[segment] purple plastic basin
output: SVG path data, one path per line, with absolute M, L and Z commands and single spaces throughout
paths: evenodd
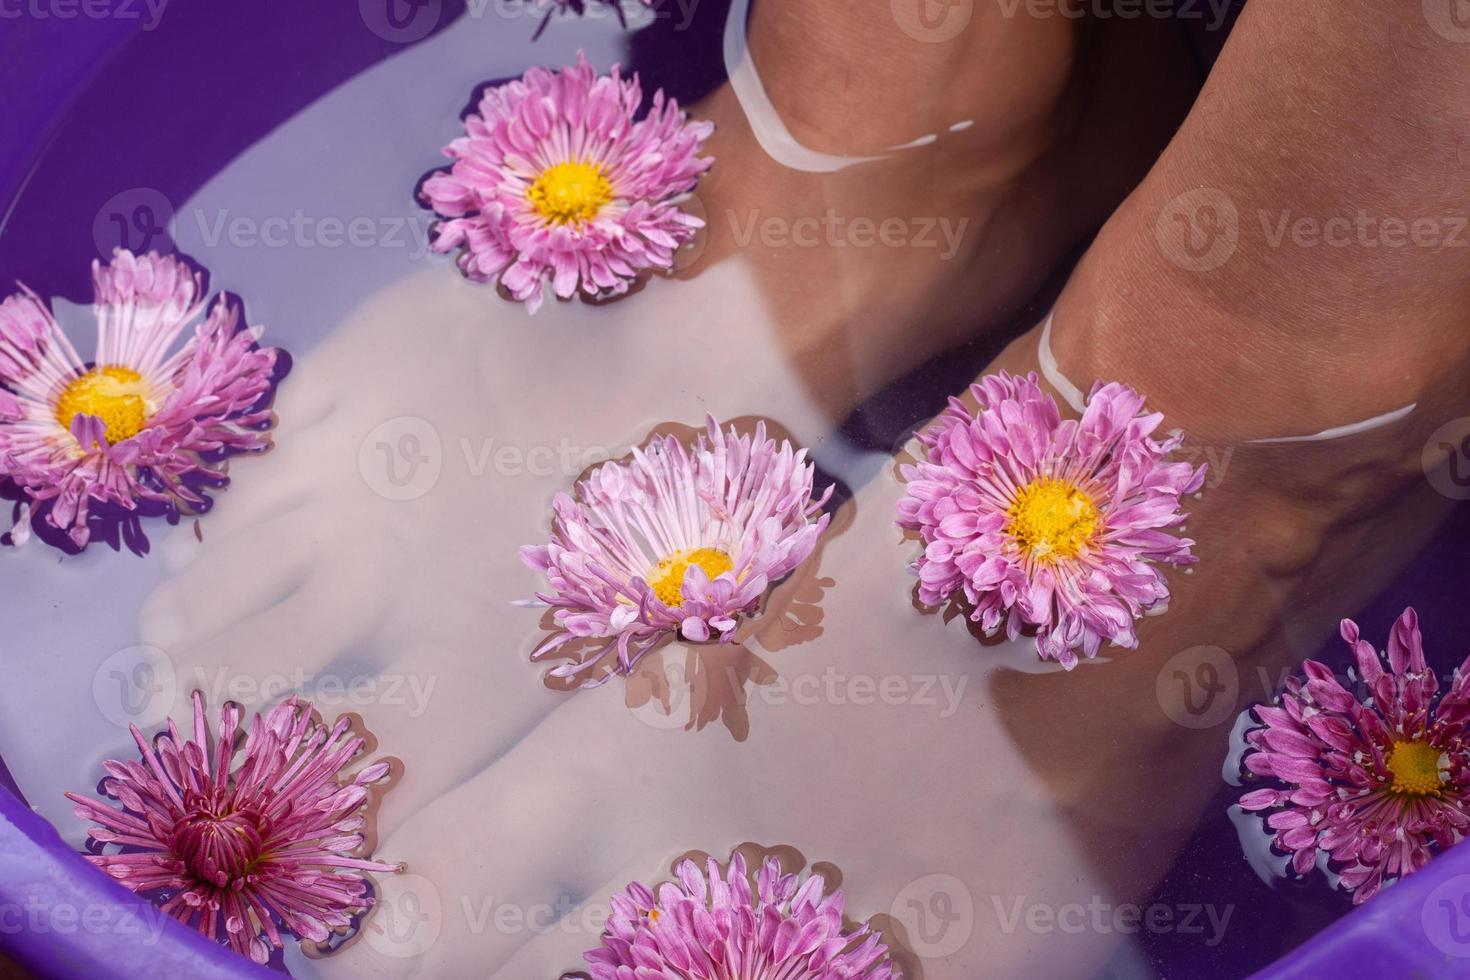
M 277 975 L 204 938 L 197 931 L 161 914 L 152 903 L 139 898 L 92 867 L 59 838 L 54 828 L 7 790 L 0 790 L 0 940 L 9 956 L 46 978 L 107 977 L 125 980 L 164 977 L 260 978 Z

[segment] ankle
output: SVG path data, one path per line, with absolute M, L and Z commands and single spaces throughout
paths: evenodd
M 756 6 L 749 23 L 749 55 L 780 118 L 797 142 L 819 152 L 848 155 L 872 155 L 927 137 L 962 131 L 966 140 L 993 150 L 1033 141 L 1055 114 L 1067 83 L 1073 52 L 1073 23 L 1063 18 L 1005 17 L 1001 8 L 983 4 L 961 18 L 961 7 L 948 8 L 945 16 L 958 18 L 953 27 L 907 24 L 891 3 L 841 0 L 768 0 Z
M 1321 310 L 1305 309 L 1282 293 L 1290 284 L 1252 273 L 1245 282 L 1230 277 L 1185 275 L 1148 255 L 1153 237 L 1119 249 L 1106 233 L 1079 266 L 1057 304 L 1051 346 L 1063 374 L 1085 390 L 1095 380 L 1138 380 L 1180 423 L 1196 429 L 1229 405 L 1230 418 L 1213 420 L 1225 429 L 1218 434 L 1246 439 L 1316 432 L 1383 415 L 1408 404 L 1431 404 L 1454 392 L 1453 378 L 1463 376 L 1470 343 L 1454 349 L 1427 341 L 1448 336 L 1449 323 L 1436 322 L 1432 313 L 1399 309 L 1389 297 L 1379 310 L 1360 309 L 1351 322 Z M 1237 300 L 1249 294 L 1250 310 Z

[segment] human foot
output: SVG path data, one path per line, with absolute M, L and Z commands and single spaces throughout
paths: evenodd
M 1075 408 L 1096 381 L 1128 382 L 1186 434 L 1185 451 L 1213 468 L 1202 499 L 1188 503 L 1198 565 L 1192 575 L 1172 575 L 1168 614 L 1140 624 L 1139 645 L 1102 673 L 1111 725 L 1127 732 L 1123 739 L 1100 738 L 1097 724 L 1080 724 L 1064 680 L 1016 679 L 1005 702 L 1006 723 L 1060 798 L 1073 800 L 1079 832 L 1096 833 L 1113 823 L 1112 807 L 1149 790 L 1137 780 L 1157 780 L 1185 805 L 1206 790 L 1226 745 L 1190 733 L 1219 726 L 1252 701 L 1271 700 L 1287 673 L 1330 636 L 1330 623 L 1350 615 L 1410 561 L 1454 502 L 1435 488 L 1435 469 L 1455 448 L 1436 433 L 1470 408 L 1470 344 L 1463 329 L 1466 255 L 1444 236 L 1467 203 L 1454 152 L 1463 135 L 1466 53 L 1433 40 L 1418 13 L 1390 4 L 1369 4 L 1346 18 L 1299 5 L 1266 3 L 1249 7 L 1197 108 L 1145 182 L 1110 221 L 1067 285 L 1048 325 L 1013 343 L 991 369 L 1039 370 Z M 1424 43 L 1425 56 L 1404 79 L 1384 32 L 1406 44 Z M 1167 836 L 1145 821 L 1135 844 L 1115 852 L 1121 858 L 1159 851 Z M 1143 770 L 1113 753 L 1119 745 L 1155 763 Z M 1387 76 L 1395 79 L 1391 98 L 1369 98 Z M 1078 768 L 1080 754 L 1100 756 L 1105 764 Z M 1116 862 L 1115 877 L 1135 874 L 1126 859 Z M 1406 175 L 1400 158 L 1429 162 Z M 1039 728 L 1056 733 L 1048 740 L 1024 739 Z
M 732 68 L 734 79 L 692 110 L 717 124 L 709 147 L 718 162 L 698 189 L 698 206 L 710 227 L 682 274 L 693 275 L 729 258 L 749 265 L 798 374 L 833 418 L 841 419 L 863 399 L 932 355 L 1005 326 L 1141 176 L 1187 106 L 1192 86 L 1172 39 L 1154 23 L 1123 34 L 1106 22 L 1079 25 L 1069 18 L 1006 17 L 988 4 L 942 44 L 905 34 L 889 5 L 774 2 L 760 4 L 752 16 L 745 58 Z M 1114 94 L 1125 90 L 1147 94 L 1125 102 Z

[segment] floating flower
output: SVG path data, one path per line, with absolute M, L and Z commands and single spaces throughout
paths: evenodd
M 144 763 L 107 760 L 103 792 L 122 803 L 122 809 L 70 792 L 78 817 L 101 824 L 89 831 L 92 841 L 126 847 L 124 853 L 88 855 L 88 859 L 135 893 L 158 892 L 162 910 L 213 939 L 225 938 L 233 949 L 262 964 L 282 944 L 277 922 L 296 936 L 320 943 L 374 903 L 364 872 L 399 872 L 403 867 L 350 856 L 362 846 L 368 787 L 389 776 L 387 761 L 367 766 L 344 784 L 341 772 L 363 749 L 365 739 L 349 732 L 349 718 L 340 718 L 330 730 L 315 721 L 311 707 L 292 699 L 255 718 L 243 747 L 243 759 L 233 767 L 242 708 L 231 702 L 223 707 L 213 748 L 209 743 L 202 695 L 194 692 L 194 740 L 183 740 L 172 720 L 152 749 L 136 726 L 129 726 Z
M 673 436 L 655 437 L 628 462 L 612 461 L 600 466 L 578 485 L 578 500 L 563 492 L 556 497 L 550 544 L 521 549 L 525 564 L 547 576 L 551 589 L 536 598 L 552 606 L 558 631 L 531 655 L 538 660 L 578 637 L 604 641 L 588 659 L 554 668 L 552 675 L 565 678 L 587 673 L 616 649 L 618 673 L 627 673 L 640 658 L 662 640 L 677 633 L 690 641 L 732 640 L 740 616 L 755 611 L 767 588 L 799 566 L 812 552 L 830 517 L 821 513 L 833 489 L 813 500 L 814 468 L 803 451 L 767 438 L 764 423 L 759 423 L 753 437 L 721 432 L 712 416 L 690 452 Z
M 757 874 L 753 891 L 743 856 L 734 854 L 725 877 L 712 857 L 704 874 L 693 861 L 685 860 L 676 870 L 678 882 L 665 883 L 655 891 L 637 882 L 611 900 L 612 911 L 601 946 L 584 954 L 592 980 L 631 980 L 635 977 L 713 980 L 766 977 L 784 980 L 896 980 L 900 975 L 879 937 L 866 926 L 848 930 L 843 923 L 844 900 L 840 889 L 824 897 L 825 880 L 815 873 L 802 882 L 797 875 L 782 875 L 777 859 L 769 859 Z
M 87 522 L 95 504 L 133 513 L 144 502 L 170 508 L 208 506 L 200 482 L 226 483 L 226 475 L 206 461 L 269 447 L 272 416 L 261 407 L 272 390 L 278 351 L 257 346 L 258 331 L 241 328 L 239 306 L 219 297 L 188 340 L 175 352 L 175 341 L 205 310 L 203 278 L 177 258 L 118 250 L 110 264 L 93 263 L 97 337 L 95 364 L 85 364 L 40 298 L 25 288 L 0 304 L 0 478 L 10 478 L 38 505 L 35 515 L 66 535 L 77 548 L 85 547 L 92 533 Z
M 1025 627 L 1035 627 L 1038 653 L 1070 670 L 1077 664 L 1077 650 L 1092 659 L 1104 639 L 1123 647 L 1136 647 L 1135 619 L 1165 604 L 1170 592 L 1157 564 L 1193 564 L 1192 542 L 1167 531 L 1184 521 L 1179 498 L 1202 487 L 1205 469 L 1166 461 L 1182 437 L 1159 442 L 1150 438 L 1163 416 L 1143 413 L 1144 398 L 1124 384 L 1097 384 L 1091 392 L 1081 421 L 1061 420 L 1055 400 L 1041 391 L 1034 373 L 1023 378 L 1003 373 L 987 376 L 970 389 L 982 409 L 977 417 L 955 398 L 930 430 L 918 435 L 925 459 L 902 468 L 908 492 L 899 505 L 899 526 L 919 532 L 925 550 L 916 563 L 922 603 L 937 606 L 960 589 L 974 608 L 972 618 L 990 632 L 1004 625 L 1011 640 Z
M 659 90 L 645 118 L 634 120 L 643 99 L 637 76 L 622 80 L 615 65 L 610 77 L 597 77 L 582 54 L 577 64 L 555 72 L 533 67 L 519 80 L 485 90 L 477 113 L 466 117 L 466 134 L 444 150 L 454 164 L 425 181 L 421 197 L 444 220 L 434 227 L 433 248 L 441 253 L 458 250 L 462 274 L 476 282 L 496 280 L 534 313 L 549 289 L 568 299 L 579 290 L 591 298 L 622 294 L 644 269 L 671 270 L 674 250 L 691 239 L 704 222 L 678 208 L 680 196 L 692 191 L 713 160 L 696 156 L 714 127 L 706 122 L 692 122 Z
M 1284 782 L 1289 789 L 1263 788 L 1246 793 L 1239 803 L 1248 811 L 1273 811 L 1266 819 L 1279 849 L 1292 855 L 1291 868 L 1301 876 L 1313 869 L 1320 850 L 1340 873 L 1340 882 L 1358 905 L 1375 895 L 1384 883 L 1415 872 L 1428 863 L 1434 851 L 1459 842 L 1470 824 L 1470 743 L 1470 657 L 1457 670 L 1448 691 L 1439 697 L 1439 682 L 1425 662 L 1416 612 L 1410 607 L 1399 618 L 1390 635 L 1385 662 L 1351 620 L 1342 620 L 1341 635 L 1353 648 L 1358 677 L 1368 695 L 1361 703 L 1318 661 L 1303 663 L 1304 678 L 1290 678 L 1277 706 L 1258 706 L 1252 710 L 1264 726 L 1248 732 L 1244 765 L 1250 773 Z

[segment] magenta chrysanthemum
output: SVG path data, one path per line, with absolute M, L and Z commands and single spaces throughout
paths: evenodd
M 207 504 L 200 481 L 226 482 L 225 473 L 206 464 L 205 459 L 268 448 L 272 416 L 261 407 L 272 387 L 278 351 L 257 346 L 258 331 L 242 328 L 239 307 L 220 296 L 186 342 L 174 352 L 176 339 L 205 312 L 204 278 L 176 258 L 117 251 L 110 265 L 92 264 L 98 332 L 94 364 L 84 363 L 41 299 L 25 288 L 0 303 L 0 473 L 24 489 L 48 525 L 66 533 L 78 548 L 90 541 L 89 514 L 98 503 L 134 512 L 142 502 L 200 507 Z
M 764 423 L 758 424 L 753 437 L 721 432 L 713 417 L 690 451 L 673 436 L 657 437 L 633 452 L 631 462 L 605 462 L 578 485 L 578 499 L 562 492 L 555 499 L 551 543 L 521 549 L 526 565 L 547 575 L 551 590 L 536 597 L 552 606 L 558 631 L 531 655 L 538 660 L 577 638 L 600 640 L 592 656 L 553 668 L 552 675 L 566 678 L 584 675 L 615 650 L 618 672 L 626 673 L 653 645 L 676 633 L 694 642 L 732 639 L 741 615 L 754 611 L 770 585 L 787 575 L 810 555 L 830 518 L 821 512 L 833 490 L 813 499 L 814 466 L 806 461 L 806 451 L 767 438 Z
M 847 930 L 843 922 L 844 901 L 840 889 L 824 897 L 825 880 L 814 873 L 803 882 L 795 875 L 783 875 L 774 857 L 758 871 L 753 890 L 742 855 L 734 854 L 724 877 L 712 857 L 704 874 L 693 861 L 685 861 L 675 870 L 679 881 L 662 884 L 656 892 L 637 882 L 611 899 L 612 912 L 600 947 L 585 953 L 592 980 L 624 980 L 664 978 L 687 980 L 744 980 L 749 977 L 788 980 L 899 980 L 900 976 L 879 936 L 865 926 Z
M 93 841 L 122 846 L 123 853 L 88 855 L 88 859 L 136 893 L 156 893 L 163 911 L 263 964 L 282 943 L 279 926 L 304 939 L 322 943 L 374 903 L 364 872 L 398 872 L 402 867 L 352 856 L 362 845 L 369 786 L 390 775 L 387 761 L 365 767 L 344 784 L 342 770 L 363 750 L 364 739 L 350 733 L 349 718 L 340 718 L 330 730 L 313 719 L 312 708 L 293 699 L 254 719 L 238 765 L 233 765 L 242 710 L 236 703 L 225 704 L 212 748 L 209 741 L 202 695 L 194 693 L 194 740 L 183 740 L 172 720 L 152 749 L 136 726 L 130 726 L 144 763 L 107 760 L 103 792 L 122 803 L 122 809 L 70 792 L 77 816 L 101 825 L 90 830 Z
M 1417 617 L 1412 607 L 1404 612 L 1391 631 L 1385 662 L 1351 620 L 1342 620 L 1341 635 L 1353 648 L 1358 681 L 1368 695 L 1361 702 L 1340 684 L 1326 665 L 1310 660 L 1303 664 L 1304 679 L 1291 677 L 1277 705 L 1253 708 L 1263 727 L 1248 732 L 1244 764 L 1249 773 L 1283 782 L 1290 788 L 1263 788 L 1246 793 L 1239 802 L 1247 811 L 1273 810 L 1266 819 L 1279 849 L 1292 855 L 1291 868 L 1303 876 L 1315 866 L 1320 850 L 1340 873 L 1340 886 L 1352 892 L 1354 905 L 1368 900 L 1385 883 L 1421 869 L 1436 851 L 1461 841 L 1470 822 L 1470 744 L 1470 657 L 1456 670 L 1448 691 L 1439 697 L 1439 682 L 1425 662 Z
M 696 156 L 713 129 L 710 123 L 688 121 L 675 102 L 656 91 L 646 117 L 634 121 L 643 99 L 638 79 L 622 80 L 616 66 L 609 77 L 598 77 L 581 54 L 577 64 L 555 72 L 533 67 L 521 79 L 485 90 L 478 112 L 466 118 L 466 134 L 444 150 L 454 164 L 424 182 L 422 198 L 444 220 L 435 227 L 432 248 L 443 253 L 460 249 L 458 263 L 465 277 L 478 281 L 496 280 L 534 312 L 550 287 L 562 299 L 581 291 L 592 298 L 625 293 L 642 270 L 671 270 L 674 250 L 691 239 L 704 222 L 678 208 L 680 196 L 692 191 L 713 160 Z
M 899 526 L 919 532 L 925 550 L 916 564 L 921 602 L 937 606 L 960 589 L 974 608 L 972 618 L 990 632 L 1004 624 L 1009 639 L 1034 626 L 1039 655 L 1073 669 L 1079 649 L 1091 659 L 1105 640 L 1122 647 L 1136 647 L 1135 620 L 1167 601 L 1170 592 L 1158 566 L 1193 564 L 1192 541 L 1168 532 L 1184 521 L 1179 498 L 1202 487 L 1205 469 L 1166 459 L 1181 444 L 1178 435 L 1159 443 L 1150 437 L 1163 415 L 1143 413 L 1144 398 L 1123 384 L 1097 384 L 1091 392 L 1081 421 L 1061 419 L 1055 400 L 1041 390 L 1034 374 L 1022 378 L 1003 373 L 987 376 L 970 389 L 982 409 L 977 417 L 956 398 L 930 429 L 918 436 L 925 458 L 903 468 L 907 495 L 899 504 Z

